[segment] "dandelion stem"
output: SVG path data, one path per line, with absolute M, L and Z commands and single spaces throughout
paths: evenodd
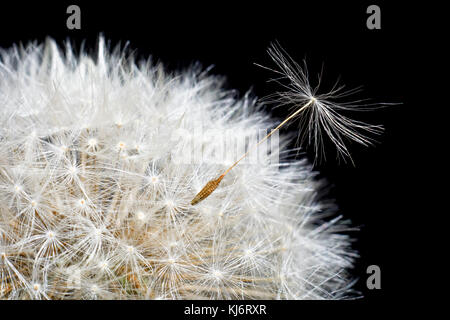
M 251 148 L 248 149 L 246 153 L 245 153 L 234 163 L 225 171 L 221 175 L 218 179 L 214 179 L 209 181 L 197 194 L 191 202 L 192 206 L 202 201 L 208 197 L 218 186 L 221 181 L 225 176 L 230 171 L 242 160 L 252 151 L 269 138 L 270 136 L 281 128 L 292 119 L 306 109 L 312 104 L 314 103 L 316 99 L 313 96 L 308 102 L 284 120 L 274 129 Z
M 224 176 L 232 169 L 242 160 L 253 150 L 255 149 L 261 144 L 268 139 L 271 135 L 277 131 L 282 127 L 288 122 L 312 104 L 315 100 L 315 98 L 311 98 L 308 102 L 291 115 L 288 117 L 283 121 L 274 129 L 267 135 L 263 138 L 255 145 L 250 149 L 238 160 L 223 173 L 223 177 Z

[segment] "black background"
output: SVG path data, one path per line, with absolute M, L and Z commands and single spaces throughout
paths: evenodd
M 415 123 L 418 112 L 411 95 L 411 84 L 415 81 L 413 61 L 418 53 L 417 47 L 423 47 L 418 25 L 412 11 L 418 9 L 409 4 L 394 4 L 381 1 L 365 1 L 340 3 L 320 1 L 275 1 L 269 5 L 257 2 L 187 3 L 156 4 L 152 2 L 136 1 L 112 2 L 60 1 L 53 3 L 17 3 L 0 8 L 0 47 L 8 47 L 15 43 L 36 40 L 43 41 L 47 35 L 55 38 L 59 43 L 68 38 L 79 44 L 85 39 L 88 48 L 94 48 L 100 31 L 114 44 L 128 40 L 137 57 L 145 58 L 151 55 L 173 70 L 185 67 L 198 60 L 204 67 L 214 65 L 213 73 L 227 76 L 227 87 L 237 89 L 243 96 L 248 89 L 261 98 L 280 88 L 266 81 L 274 75 L 253 63 L 274 66 L 266 52 L 270 42 L 277 40 L 297 62 L 306 57 L 311 73 L 318 72 L 323 64 L 325 85 L 338 77 L 350 88 L 363 85 L 363 96 L 377 102 L 402 103 L 364 115 L 364 119 L 375 124 L 383 124 L 386 130 L 375 147 L 352 146 L 351 150 L 356 166 L 336 162 L 332 156 L 316 167 L 332 186 L 329 196 L 335 199 L 343 215 L 362 229 L 354 235 L 358 240 L 355 244 L 361 255 L 353 272 L 360 279 L 355 287 L 363 293 L 363 304 L 395 300 L 409 291 L 405 286 L 410 280 L 408 271 L 414 263 L 407 258 L 412 243 L 408 233 L 408 224 L 414 217 L 410 211 L 411 203 L 416 201 L 408 190 L 414 187 L 420 173 L 410 174 L 415 169 L 419 146 L 426 151 L 425 138 L 415 137 L 418 129 Z M 72 3 L 81 6 L 81 30 L 67 30 L 66 25 L 66 7 Z M 381 7 L 381 30 L 368 30 L 366 26 L 366 7 L 375 3 Z M 366 269 L 371 263 L 381 267 L 381 290 L 367 290 L 365 283 L 367 277 Z M 286 116 L 287 111 L 278 109 L 272 113 L 276 117 Z

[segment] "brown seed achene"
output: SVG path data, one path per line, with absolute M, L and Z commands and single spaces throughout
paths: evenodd
M 191 205 L 194 205 L 205 199 L 207 197 L 216 189 L 221 181 L 225 175 L 226 174 L 222 174 L 219 178 L 212 180 L 209 181 L 201 190 L 195 197 L 191 202 Z

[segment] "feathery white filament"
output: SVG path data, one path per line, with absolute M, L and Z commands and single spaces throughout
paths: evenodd
M 277 44 L 273 44 L 268 51 L 280 70 L 275 70 L 264 67 L 280 75 L 277 81 L 287 90 L 270 96 L 270 98 L 275 97 L 275 101 L 278 106 L 286 105 L 298 108 L 310 101 L 314 102 L 303 112 L 298 114 L 300 132 L 299 137 L 301 141 L 307 140 L 308 144 L 313 146 L 317 160 L 326 155 L 324 148 L 324 138 L 327 137 L 336 148 L 339 159 L 352 159 L 349 151 L 346 142 L 351 141 L 367 146 L 373 144 L 373 139 L 368 136 L 380 134 L 383 130 L 382 125 L 371 125 L 345 116 L 342 112 L 357 111 L 366 111 L 382 106 L 382 104 L 373 105 L 360 103 L 363 101 L 345 102 L 336 102 L 341 98 L 347 97 L 357 92 L 358 89 L 344 91 L 344 87 L 336 82 L 332 89 L 324 93 L 319 93 L 321 81 L 320 76 L 315 87 L 311 86 L 306 65 L 301 66 L 295 61 Z M 288 84 L 281 83 L 282 78 L 288 79 Z

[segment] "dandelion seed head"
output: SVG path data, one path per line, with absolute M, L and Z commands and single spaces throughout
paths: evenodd
M 274 123 L 251 94 L 241 98 L 223 88 L 223 79 L 194 67 L 176 74 L 166 73 L 162 65 L 140 64 L 119 50 L 109 52 L 105 41 L 100 39 L 98 54 L 92 57 L 84 53 L 77 56 L 69 45 L 63 51 L 50 39 L 44 44 L 31 44 L 22 49 L 0 50 L 0 270 L 0 293 L 0 299 L 291 299 L 341 299 L 352 295 L 350 270 L 357 253 L 352 249 L 350 236 L 342 231 L 348 223 L 340 218 L 328 220 L 335 212 L 326 208 L 321 211 L 317 194 L 322 187 L 305 159 L 292 160 L 282 155 L 277 163 L 249 163 L 230 172 L 210 196 L 195 206 L 190 205 L 195 193 L 234 162 L 234 153 L 212 159 L 227 132 L 233 132 L 247 141 L 257 132 L 273 127 Z M 295 96 L 286 96 L 296 101 L 312 101 L 311 110 L 319 117 L 336 107 L 305 82 L 296 82 L 299 87 Z M 191 157 L 198 149 L 207 154 L 206 158 Z M 197 132 L 201 128 L 208 132 L 218 132 L 218 137 Z M 289 138 L 280 133 L 280 144 L 285 144 Z

